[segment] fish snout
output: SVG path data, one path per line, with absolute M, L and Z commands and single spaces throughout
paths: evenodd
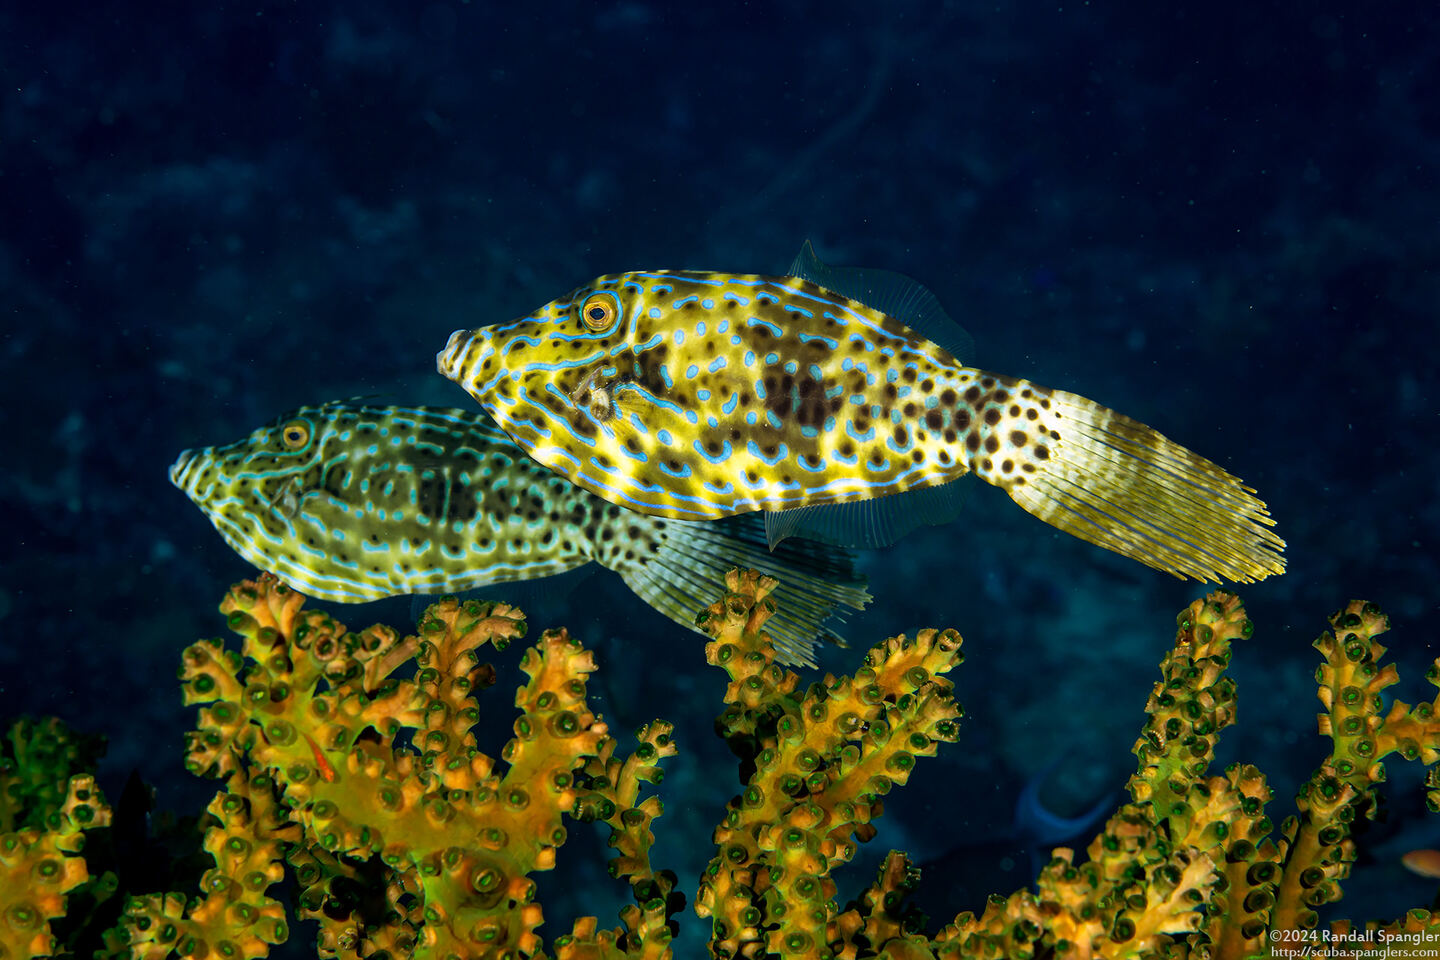
M 193 485 L 199 472 L 197 468 L 201 459 L 201 455 L 204 451 L 200 449 L 188 449 L 181 452 L 175 461 L 170 467 L 168 473 L 170 481 L 178 488 L 191 497 L 195 496 Z
M 470 391 L 473 386 L 479 367 L 494 350 L 483 330 L 459 329 L 451 334 L 446 345 L 436 356 L 437 372 Z

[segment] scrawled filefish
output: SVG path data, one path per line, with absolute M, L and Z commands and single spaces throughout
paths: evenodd
M 310 596 L 341 602 L 357 602 L 404 594 L 458 592 L 489 584 L 551 576 L 593 561 L 616 572 L 637 595 L 669 618 L 694 630 L 695 614 L 719 596 L 725 572 L 735 565 L 754 567 L 779 578 L 778 614 L 767 626 L 790 663 L 811 663 L 815 638 L 832 638 L 824 624 L 869 601 L 848 550 L 805 541 L 783 554 L 768 553 L 762 523 L 697 523 L 641 515 L 606 502 L 535 463 L 479 414 L 454 409 L 334 402 L 299 408 L 230 445 L 184 451 L 170 469 L 170 479 L 203 511 L 230 546 L 251 563 Z
M 771 543 L 795 530 L 836 532 L 851 543 L 886 543 L 907 525 L 902 492 L 934 489 L 920 499 L 922 519 L 934 522 L 952 515 L 951 482 L 969 473 L 1003 489 L 1026 510 L 1061 530 L 1180 577 L 1250 581 L 1284 571 L 1283 547 L 1263 502 L 1227 471 L 1136 421 L 1075 394 L 966 366 L 951 346 L 961 339 L 933 296 L 916 282 L 885 271 L 830 268 L 819 262 L 807 246 L 787 277 L 684 271 L 640 271 L 603 276 L 515 322 L 454 333 L 436 360 L 441 373 L 462 385 L 533 458 L 607 500 L 648 514 L 682 518 L 711 518 L 765 510 Z M 868 501 L 871 508 L 838 525 L 816 506 Z

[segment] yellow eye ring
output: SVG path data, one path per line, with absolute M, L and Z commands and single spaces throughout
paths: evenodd
M 580 309 L 580 317 L 587 328 L 596 331 L 605 330 L 613 324 L 618 314 L 616 297 L 612 294 L 606 293 L 597 293 L 591 295 L 585 300 Z
M 311 431 L 309 424 L 301 420 L 297 420 L 284 425 L 281 432 L 281 439 L 284 446 L 290 450 L 297 450 L 303 448 L 310 441 Z

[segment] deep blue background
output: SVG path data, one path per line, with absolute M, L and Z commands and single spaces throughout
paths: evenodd
M 1432 4 L 1220 3 L 587 4 L 342 3 L 148 6 L 112 3 L 0 5 L 0 412 L 9 449 L 1 475 L 7 548 L 0 559 L 0 713 L 49 712 L 113 738 L 101 778 L 113 797 L 132 768 L 160 787 L 160 806 L 194 812 L 212 787 L 182 773 L 181 734 L 191 724 L 173 676 L 183 646 L 224 626 L 213 610 L 228 583 L 251 573 L 164 476 L 180 448 L 231 440 L 294 405 L 362 394 L 462 406 L 469 398 L 434 373 L 433 356 L 452 329 L 513 318 L 604 271 L 671 267 L 780 272 L 807 237 L 829 263 L 898 269 L 927 283 L 977 340 L 979 366 L 1081 393 L 1149 423 L 1242 476 L 1267 500 L 1289 545 L 1289 574 L 1242 590 L 1258 632 L 1237 650 L 1242 726 L 1226 735 L 1221 758 L 1254 761 L 1272 776 L 1275 820 L 1327 747 L 1315 735 L 1312 637 L 1350 596 L 1377 600 L 1393 617 L 1404 700 L 1428 699 L 1437 607 L 1437 307 L 1440 303 L 1440 18 Z M 1123 785 L 1146 698 L 1179 608 L 1202 591 L 1053 532 L 987 488 L 961 520 L 864 557 L 876 603 L 848 631 L 856 646 L 921 625 L 955 626 L 968 638 L 957 689 L 969 715 L 962 740 L 891 796 L 874 853 L 894 844 L 930 862 L 927 908 L 942 921 L 1024 881 L 1025 842 L 1006 839 L 1020 786 L 1044 774 L 1044 802 L 1070 814 Z M 680 725 L 658 855 L 690 891 L 735 776 L 710 728 L 723 684 L 692 643 L 602 572 L 531 614 L 536 627 L 565 623 L 602 656 L 596 691 L 619 732 L 662 712 Z M 1386 819 L 1361 837 L 1362 860 L 1341 912 L 1362 919 L 1429 903 L 1436 887 L 1399 869 L 1403 851 L 1440 842 L 1421 807 L 1416 770 L 1393 762 Z M 546 885 L 548 938 L 583 910 L 614 923 L 601 849 L 582 837 L 561 853 L 568 891 Z M 511 672 L 489 698 L 488 742 L 497 748 L 509 731 Z M 403 600 L 341 611 L 351 626 L 410 617 Z M 850 673 L 861 652 L 829 651 L 822 667 Z

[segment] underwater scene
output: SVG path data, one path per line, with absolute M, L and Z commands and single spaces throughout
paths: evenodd
M 1440 10 L 1429 4 L 591 3 L 386 2 L 151 5 L 0 6 L 0 410 L 9 433 L 0 586 L 0 957 L 1095 957 L 1440 956 Z

